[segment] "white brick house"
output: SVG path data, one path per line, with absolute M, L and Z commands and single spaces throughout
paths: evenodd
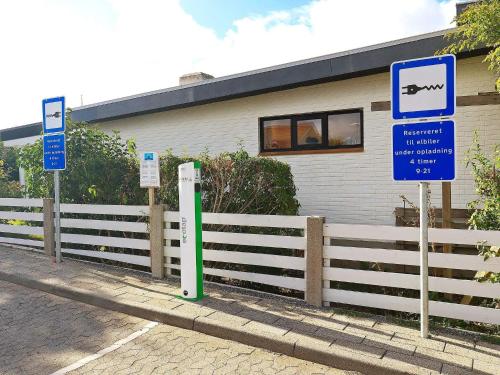
M 75 108 L 73 114 L 74 118 L 91 122 L 106 130 L 119 130 L 123 138 L 135 138 L 139 150 L 164 151 L 171 148 L 174 153 L 197 154 L 207 149 L 211 153 L 235 150 L 240 142 L 250 154 L 275 157 L 291 165 L 302 215 L 325 215 L 328 222 L 394 224 L 394 208 L 401 205 L 400 195 L 404 194 L 413 201 L 418 202 L 418 183 L 393 182 L 391 167 L 391 111 L 375 109 L 371 103 L 390 100 L 389 65 L 393 61 L 430 55 L 443 44 L 442 32 L 438 32 L 367 48 L 247 73 L 240 75 L 207 80 L 166 90 Z M 471 143 L 473 130 L 477 129 L 484 145 L 489 149 L 500 142 L 500 108 L 497 95 L 477 95 L 494 91 L 494 77 L 482 60 L 486 51 L 475 51 L 457 57 L 457 97 L 464 97 L 457 108 L 456 115 L 458 171 L 456 180 L 452 184 L 452 203 L 454 208 L 464 208 L 474 197 L 474 187 L 470 173 L 463 164 L 465 151 Z M 259 119 L 276 116 L 351 110 L 361 110 L 363 145 L 354 148 L 304 151 L 263 152 Z M 441 207 L 441 183 L 431 184 L 433 204 Z M 7 145 L 22 142 L 22 137 L 8 139 L 7 130 L 1 134 Z

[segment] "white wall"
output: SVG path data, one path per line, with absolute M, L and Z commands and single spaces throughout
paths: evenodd
M 194 107 L 106 122 L 100 126 L 108 130 L 115 129 L 120 131 L 123 138 L 134 138 L 137 142 L 139 150 L 163 151 L 169 147 L 176 153 L 196 154 L 207 149 L 212 153 L 235 150 L 240 141 L 251 154 L 258 154 L 258 117 L 363 107 L 364 111 L 364 152 L 358 153 L 281 156 L 277 158 L 290 164 L 295 178 L 302 214 L 325 215 L 328 222 L 394 224 L 394 207 L 402 205 L 399 195 L 403 194 L 418 203 L 418 183 L 392 182 L 390 140 L 392 122 L 390 112 L 370 112 L 371 102 L 389 100 L 389 73 L 384 73 L 365 77 L 329 83 Z M 457 180 L 452 183 L 452 202 L 454 208 L 464 208 L 467 202 L 474 198 L 474 188 L 469 171 L 463 167 L 464 152 L 470 144 L 473 129 L 479 129 L 482 142 L 488 147 L 500 142 L 500 105 L 487 106 L 458 107 L 455 118 L 457 125 L 457 147 L 458 167 Z M 469 58 L 457 62 L 457 95 L 475 95 L 479 92 L 494 92 L 494 80 L 492 75 L 481 62 L 481 58 Z M 440 184 L 431 184 L 433 204 L 440 207 Z
M 34 136 L 16 139 L 4 141 L 4 145 L 10 147 L 21 147 L 27 144 L 32 144 L 37 140 L 41 138 L 41 135 L 36 135 L 38 136 Z

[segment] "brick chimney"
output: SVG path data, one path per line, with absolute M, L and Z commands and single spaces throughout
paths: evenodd
M 190 73 L 182 75 L 179 79 L 179 85 L 185 85 L 203 81 L 206 80 L 214 78 L 213 76 L 202 72 L 196 72 L 194 73 Z

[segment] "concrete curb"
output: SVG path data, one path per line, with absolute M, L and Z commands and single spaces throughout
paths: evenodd
M 174 310 L 166 310 L 153 306 L 144 306 L 143 304 L 116 300 L 111 297 L 101 297 L 98 292 L 85 290 L 65 285 L 61 286 L 21 276 L 0 271 L 0 280 L 23 286 L 105 309 L 123 313 L 145 319 L 159 322 L 181 328 L 192 330 L 209 335 L 280 353 L 305 360 L 322 364 L 344 370 L 356 371 L 372 375 L 391 375 L 408 374 L 409 372 L 402 369 L 384 366 L 381 359 L 366 357 L 360 357 L 352 352 L 347 351 L 335 351 L 309 345 L 300 344 L 288 337 L 262 333 L 246 329 L 242 326 L 235 326 L 225 322 L 215 321 L 205 317 L 189 317 Z

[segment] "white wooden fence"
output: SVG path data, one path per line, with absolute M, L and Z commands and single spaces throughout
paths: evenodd
M 294 216 L 202 213 L 202 224 L 213 224 L 227 226 L 224 232 L 212 231 L 202 231 L 204 245 L 210 243 L 214 244 L 237 245 L 254 248 L 298 249 L 306 250 L 306 239 L 303 233 L 299 236 L 243 233 L 230 230 L 236 226 L 264 228 L 288 228 L 306 230 L 306 217 Z M 235 251 L 203 249 L 203 260 L 244 265 L 271 267 L 282 269 L 305 271 L 305 258 L 301 256 L 265 254 L 259 252 Z M 252 282 L 301 291 L 305 291 L 305 281 L 303 277 L 294 277 L 253 272 L 244 272 L 226 269 L 204 267 L 204 273 L 225 278 Z M 179 212 L 166 211 L 164 217 L 166 225 L 165 234 L 167 241 L 164 251 L 167 273 L 173 269 L 180 270 L 180 262 L 173 263 L 173 260 L 180 257 L 180 247 L 172 245 L 172 239 L 177 241 L 180 237 L 179 229 L 171 229 L 173 223 L 179 223 Z
M 151 266 L 150 250 L 151 246 L 148 226 L 149 206 L 95 205 L 61 204 L 61 231 L 62 253 L 107 260 L 117 261 L 122 263 L 147 267 Z M 297 216 L 255 215 L 221 214 L 203 213 L 203 224 L 214 224 L 227 226 L 224 232 L 210 231 L 203 231 L 204 244 L 240 245 L 247 248 L 267 248 L 297 250 L 306 250 L 305 230 L 307 217 Z M 8 220 L 19 219 L 27 223 L 0 224 L 0 233 L 13 234 L 17 237 L 0 236 L 0 243 L 27 246 L 43 252 L 44 219 L 42 199 L 14 199 L 0 198 L 0 207 L 8 207 L 9 211 L 0 211 L 0 219 Z M 268 254 L 244 251 L 228 251 L 224 248 L 220 250 L 204 249 L 203 260 L 233 264 L 268 267 L 305 272 L 305 260 L 303 251 L 301 256 Z M 294 277 L 263 272 L 245 272 L 233 270 L 204 267 L 205 274 L 236 280 L 240 280 L 300 291 L 305 291 L 305 277 Z M 173 269 L 180 270 L 180 247 L 172 245 L 172 241 L 179 240 L 179 229 L 172 229 L 172 224 L 178 222 L 178 212 L 166 211 L 164 215 L 165 226 L 164 233 L 164 241 L 165 268 L 170 275 Z M 299 229 L 299 236 L 245 233 L 233 232 L 234 226 L 255 227 L 263 229 L 274 228 Z M 147 255 L 130 254 L 131 251 L 115 251 L 116 249 L 147 251 Z M 142 239 L 130 238 L 133 233 L 145 234 Z M 116 220 L 109 220 L 110 215 Z M 30 212 L 15 211 L 21 210 Z
M 150 247 L 147 236 L 143 239 L 131 238 L 133 233 L 148 233 L 146 220 L 149 213 L 149 206 L 95 205 L 61 204 L 61 232 L 62 252 L 86 257 L 112 260 L 134 265 L 149 267 L 150 261 L 149 256 L 131 254 L 124 252 L 116 252 L 115 249 L 129 249 L 149 251 Z M 44 226 L 43 199 L 32 199 L 0 198 L 0 207 L 8 207 L 10 211 L 0 211 L 0 219 L 8 222 L 0 225 L 0 243 L 28 246 L 43 252 L 44 245 Z M 109 220 L 109 216 L 120 217 L 120 220 Z M 72 216 L 80 215 L 80 218 L 67 218 L 68 214 Z M 14 223 L 10 220 L 21 220 L 23 224 Z M 106 232 L 111 231 L 116 234 L 111 236 Z M 79 233 L 68 233 L 68 229 L 73 232 L 77 231 Z M 80 245 L 75 248 L 75 244 Z
M 42 211 L 43 203 L 43 199 L 28 199 L 6 198 L 0 198 L 0 214 L 0 219 L 4 223 L 0 225 L 0 242 L 28 247 L 40 250 L 44 248 L 43 235 L 43 227 L 44 217 Z
M 419 286 L 419 275 L 415 274 L 356 269 L 334 266 L 339 260 L 402 265 L 419 266 L 419 251 L 412 251 L 362 247 L 362 241 L 413 241 L 418 242 L 419 234 L 418 228 L 406 228 L 386 226 L 330 224 L 324 224 L 324 244 L 323 255 L 324 261 L 323 276 L 324 282 L 323 301 L 413 313 L 419 313 L 419 299 L 399 296 L 332 288 L 330 281 L 418 290 Z M 463 320 L 500 324 L 500 309 L 444 302 L 430 301 L 429 305 L 430 315 Z M 429 291 L 490 298 L 500 298 L 500 284 L 480 283 L 476 281 L 441 277 L 429 277 Z M 500 272 L 500 258 L 490 258 L 485 262 L 481 256 L 429 252 L 429 267 L 463 270 Z M 444 244 L 455 244 L 474 245 L 484 240 L 491 245 L 500 245 L 500 231 L 474 231 L 450 229 L 429 229 L 429 242 Z M 357 240 L 354 246 L 331 246 L 332 240 Z
M 129 264 L 150 267 L 150 255 L 136 255 L 123 252 L 109 251 L 115 249 L 130 249 L 150 252 L 150 246 L 149 239 L 146 235 L 144 239 L 130 237 L 132 233 L 140 233 L 147 234 L 148 230 L 146 221 L 149 213 L 149 206 L 99 205 L 61 204 L 61 214 L 82 214 L 105 217 L 110 215 L 127 218 L 118 220 L 77 218 L 61 218 L 61 231 L 62 253 L 111 260 Z M 118 232 L 121 236 L 112 236 L 101 233 L 97 235 L 64 233 L 67 228 L 75 228 L 85 230 L 93 230 Z M 77 249 L 69 247 L 73 244 L 88 245 L 92 247 L 99 246 L 100 250 Z
M 379 293 L 374 289 L 382 287 L 397 288 L 402 291 L 419 290 L 419 275 L 405 270 L 385 272 L 358 268 L 360 262 L 419 267 L 419 251 L 393 249 L 396 241 L 418 242 L 418 228 L 365 225 L 327 224 L 313 227 L 308 217 L 293 216 L 223 214 L 203 213 L 202 222 L 216 230 L 203 230 L 205 274 L 227 279 L 244 281 L 304 292 L 308 301 L 351 305 L 413 313 L 419 313 L 419 299 Z M 61 204 L 63 253 L 93 258 L 105 259 L 145 267 L 152 266 L 151 250 L 161 261 L 160 269 L 170 274 L 180 271 L 180 250 L 179 245 L 178 212 L 166 211 L 163 216 L 158 249 L 154 248 L 148 226 L 149 206 L 90 205 Z M 53 221 L 53 213 L 43 205 L 48 200 L 0 198 L 0 243 L 22 246 L 44 251 L 44 222 Z M 480 283 L 473 280 L 430 276 L 429 291 L 489 298 L 500 298 L 500 284 Z M 500 309 L 444 302 L 430 301 L 430 315 L 496 324 L 500 324 Z M 500 272 L 500 258 L 491 258 L 485 262 L 481 256 L 429 252 L 429 267 L 460 270 Z M 484 240 L 491 245 L 500 245 L 500 231 L 475 231 L 448 229 L 429 229 L 429 243 L 475 245 Z M 281 228 L 289 230 L 286 234 L 266 234 L 270 228 Z M 352 285 L 369 287 L 363 291 L 350 290 Z M 241 227 L 252 227 L 252 233 L 241 233 Z M 226 265 L 241 265 L 245 271 L 237 270 Z M 373 249 L 373 241 L 385 244 Z M 248 272 L 248 265 L 257 267 Z

